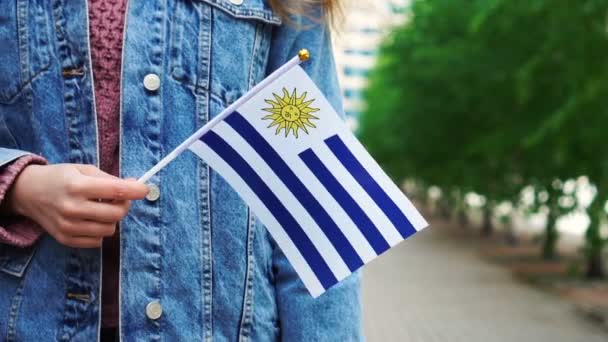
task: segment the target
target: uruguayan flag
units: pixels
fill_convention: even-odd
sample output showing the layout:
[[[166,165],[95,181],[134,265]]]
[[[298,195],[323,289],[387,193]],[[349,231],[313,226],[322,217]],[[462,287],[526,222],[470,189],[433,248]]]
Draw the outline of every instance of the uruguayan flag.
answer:
[[[312,295],[316,297],[382,253],[427,225],[424,219],[366,151],[342,121],[313,82],[300,67],[296,66],[273,82],[220,122],[189,147],[231,184],[265,225],[293,266]]]

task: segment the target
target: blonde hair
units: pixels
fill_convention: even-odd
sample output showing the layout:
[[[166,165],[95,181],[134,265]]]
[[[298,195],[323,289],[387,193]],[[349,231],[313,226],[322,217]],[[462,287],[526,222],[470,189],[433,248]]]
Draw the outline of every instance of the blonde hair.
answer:
[[[333,23],[335,19],[341,14],[341,8],[338,0],[297,0],[293,1],[277,0],[269,0],[269,2],[274,11],[276,12],[289,23],[290,22],[289,17],[293,15],[302,15],[319,20],[326,20]],[[321,19],[316,15],[312,15],[312,9],[320,5],[322,6],[323,12]]]

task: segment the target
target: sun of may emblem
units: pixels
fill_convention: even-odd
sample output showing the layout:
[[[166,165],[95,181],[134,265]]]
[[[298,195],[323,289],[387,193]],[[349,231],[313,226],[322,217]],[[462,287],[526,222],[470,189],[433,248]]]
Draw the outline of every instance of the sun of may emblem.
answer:
[[[273,106],[270,108],[265,108],[262,110],[273,113],[262,118],[264,120],[273,120],[268,127],[277,126],[275,134],[279,134],[283,129],[286,138],[291,131],[297,139],[300,128],[308,134],[307,126],[311,128],[317,128],[310,120],[318,120],[319,118],[309,113],[320,111],[318,108],[313,108],[309,106],[315,100],[313,99],[306,101],[306,91],[298,97],[296,88],[294,89],[291,96],[286,88],[283,88],[283,98],[273,92],[274,97],[276,101],[266,99],[265,102]]]

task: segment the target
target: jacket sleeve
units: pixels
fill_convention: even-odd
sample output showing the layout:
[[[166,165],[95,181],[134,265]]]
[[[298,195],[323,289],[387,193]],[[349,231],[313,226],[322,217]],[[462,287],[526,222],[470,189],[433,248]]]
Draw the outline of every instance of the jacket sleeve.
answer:
[[[13,149],[9,149],[1,147],[0,148],[0,167],[2,167],[23,156],[29,155],[30,153],[24,151]]]
[[[361,317],[360,273],[356,272],[315,299],[308,292],[292,267],[275,243],[273,258],[273,265],[282,339],[286,341],[358,341],[363,340]],[[303,48],[310,50],[311,58],[301,66],[315,82],[338,113],[343,116],[341,96],[331,44],[330,29],[327,24],[311,21],[304,18],[295,18],[296,24],[285,24],[274,29],[272,38],[268,74],[298,53]]]
[[[7,194],[20,172],[29,165],[34,164],[46,164],[46,160],[42,157],[24,152],[23,151],[0,148],[0,208]],[[31,245],[39,238],[43,231],[39,225],[30,219],[23,217],[7,215],[3,213],[0,216],[0,243],[12,245],[19,247],[26,247]]]

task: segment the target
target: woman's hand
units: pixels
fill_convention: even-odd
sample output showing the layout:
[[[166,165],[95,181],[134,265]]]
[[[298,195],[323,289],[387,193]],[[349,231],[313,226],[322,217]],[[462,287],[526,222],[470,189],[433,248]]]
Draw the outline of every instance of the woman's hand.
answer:
[[[72,247],[86,248],[99,247],[103,238],[114,234],[116,225],[128,212],[130,201],[144,198],[148,191],[148,187],[133,180],[124,180],[108,174],[91,165],[71,164],[42,165],[30,165],[23,170],[13,184],[6,198],[6,208],[10,213],[25,216],[35,221],[61,244]]]

